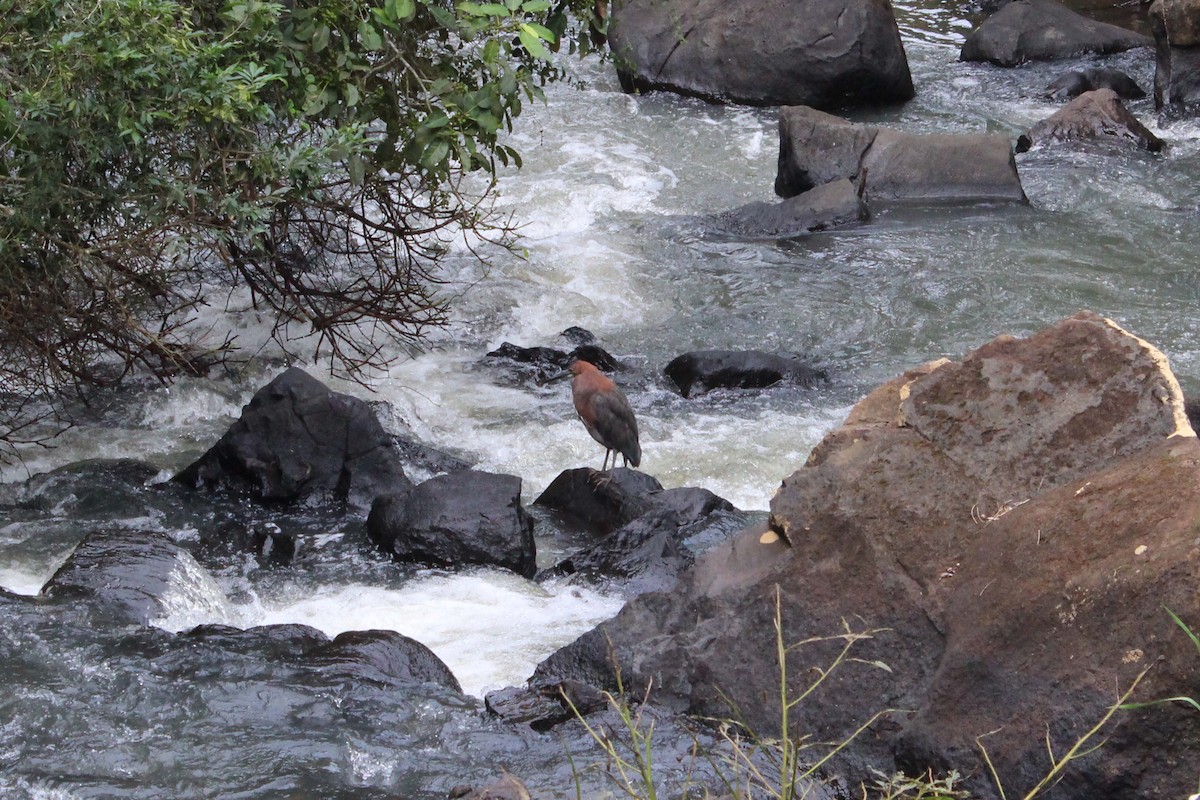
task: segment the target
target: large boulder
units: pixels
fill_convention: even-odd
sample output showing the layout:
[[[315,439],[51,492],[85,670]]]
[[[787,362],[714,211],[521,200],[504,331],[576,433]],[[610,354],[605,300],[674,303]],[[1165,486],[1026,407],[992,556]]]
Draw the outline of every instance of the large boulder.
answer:
[[[791,197],[830,182],[850,178],[871,203],[877,200],[929,201],[933,202],[958,201],[1027,202],[1017,171],[1011,144],[1006,136],[989,134],[914,134],[850,122],[806,106],[780,108],[779,123],[780,146],[775,192],[782,197]]]
[[[285,371],[256,393],[239,418],[207,453],[173,478],[177,482],[195,488],[221,488],[247,492],[260,501],[272,503],[305,503],[346,502],[363,509],[379,494],[406,491],[412,486],[404,473],[394,441],[383,428],[368,404],[358,398],[335,392],[297,367]]]
[[[1111,54],[1139,47],[1153,47],[1154,39],[1138,32],[1090,19],[1053,0],[1013,0],[981,23],[966,39],[960,53],[960,61],[985,61],[999,66],[1010,67],[1029,61],[1042,61],[1068,58],[1090,53]]]
[[[885,0],[614,0],[608,29],[609,41],[622,85],[628,91],[662,89],[715,101],[764,106],[798,104],[834,108],[904,102],[914,96],[912,80],[891,5]]]
[[[808,387],[827,380],[827,373],[794,355],[751,351],[704,350],[685,353],[671,360],[664,369],[664,373],[676,386],[684,398],[722,388],[746,389],[766,387],[786,382],[796,385]]]
[[[794,696],[838,656],[847,630],[863,635],[843,662],[789,715],[796,732],[839,743],[885,709],[906,709],[878,721],[837,756],[835,767],[852,784],[876,771],[959,769],[974,797],[998,798],[976,740],[982,736],[1007,796],[1023,796],[1048,769],[1047,745],[1060,756],[1092,726],[1142,670],[1153,664],[1134,699],[1195,695],[1200,661],[1193,645],[1161,608],[1164,604],[1194,625],[1200,624],[1200,563],[1193,520],[1200,518],[1199,445],[1185,417],[1182,394],[1161,353],[1109,321],[1085,312],[1026,339],[1002,336],[956,363],[943,360],[915,369],[872,392],[782,485],[772,502],[770,526],[750,530],[701,558],[670,593],[647,594],[628,603],[619,615],[539,664],[534,680],[574,679],[613,688],[618,668],[626,688],[635,693],[652,684],[652,700],[675,710],[716,718],[738,716],[757,731],[777,736],[779,684],[775,627],[777,597],[784,644],[819,639],[789,650],[788,688]],[[1107,730],[1103,750],[1073,763],[1054,791],[1055,798],[1184,796],[1200,771],[1200,715],[1179,705],[1121,714]]]
[[[1051,116],[1039,122],[1027,133],[1019,137],[1016,149],[1021,153],[1034,146],[1059,142],[1085,142],[1130,145],[1152,152],[1160,152],[1165,144],[1127,109],[1112,89],[1099,89],[1082,94]]]
[[[1200,101],[1200,3],[1195,0],[1154,0],[1147,13],[1154,36],[1156,67],[1154,83],[1154,97],[1157,110],[1167,110],[1176,115],[1194,113],[1195,107]]]
[[[399,561],[445,566],[484,565],[504,568],[530,578],[536,573],[536,555],[532,520],[521,504],[521,479],[515,476],[473,471],[460,471],[430,478],[405,495],[381,495],[372,506],[367,522],[368,532],[373,541]]]

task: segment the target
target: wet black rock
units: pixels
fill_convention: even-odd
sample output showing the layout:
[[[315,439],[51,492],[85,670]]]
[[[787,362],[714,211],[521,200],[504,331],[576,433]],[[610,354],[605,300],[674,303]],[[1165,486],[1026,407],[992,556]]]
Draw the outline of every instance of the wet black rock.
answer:
[[[188,640],[210,644],[232,653],[272,660],[299,660],[306,653],[329,643],[329,637],[317,629],[306,625],[290,623],[258,626],[246,629],[216,624],[201,625],[179,635]]]
[[[664,373],[676,385],[683,396],[687,397],[716,389],[727,388],[745,389],[766,387],[785,382],[805,387],[810,387],[829,379],[826,372],[811,365],[795,355],[748,351],[706,350],[690,352],[676,357],[664,368]]]
[[[212,580],[190,554],[160,533],[147,531],[99,530],[86,536],[67,560],[43,587],[42,595],[56,602],[84,603],[103,620],[117,624],[148,624],[168,613],[166,601],[170,592],[198,588],[203,592],[203,584]]]
[[[318,668],[321,672],[350,678],[355,684],[361,681],[370,681],[378,684],[433,683],[461,694],[461,686],[449,668],[429,648],[417,641],[394,631],[382,630],[364,630],[342,633],[326,644],[317,647],[305,654],[306,662]]]
[[[538,731],[545,731],[577,717],[582,717],[604,708],[607,704],[607,699],[601,691],[590,685],[572,680],[532,682],[525,687],[510,687],[488,693],[484,699],[486,711],[510,723],[525,724]]]
[[[1103,68],[1090,68],[1083,70],[1075,70],[1063,74],[1045,88],[1042,96],[1055,100],[1068,100],[1090,91],[1105,88],[1113,90],[1121,99],[1140,99],[1146,96],[1146,92],[1126,73],[1120,70]]]
[[[651,510],[647,499],[650,494],[663,491],[662,485],[650,475],[633,469],[621,467],[603,473],[591,468],[578,468],[564,471],[534,500],[534,504],[555,510],[569,524],[603,536]]]
[[[709,510],[692,517],[671,508],[654,509],[632,521],[597,542],[574,553],[548,570],[548,574],[588,576],[602,581],[616,578],[626,596],[669,590],[677,581],[680,574],[694,563],[698,556],[747,527],[752,515],[735,510],[725,501],[713,495]]]
[[[569,364],[576,359],[588,361],[606,372],[626,371],[629,367],[596,343],[595,336],[585,329],[573,326],[562,332],[561,337],[576,346],[568,350],[545,346],[524,347],[510,342],[505,342],[485,355],[485,363],[494,368],[499,367],[510,373],[512,380],[517,383],[533,382],[540,384],[562,377]]]
[[[434,477],[402,495],[385,495],[376,499],[367,520],[367,530],[373,541],[399,561],[453,567],[468,565],[499,566],[530,578],[537,570],[532,520],[521,504],[521,479],[514,476],[467,470]]]
[[[179,473],[174,480],[189,487],[211,489],[220,488],[249,493],[256,499],[268,503],[346,503],[365,509],[379,494],[404,492],[412,487],[404,472],[394,443],[365,401],[333,391],[300,369],[290,368],[256,393],[240,417],[205,455]]]
[[[73,463],[46,473],[35,475],[22,484],[3,484],[0,505],[35,510],[55,509],[59,514],[81,517],[109,517],[143,513],[146,496],[152,491],[149,486],[160,470],[154,465],[135,459],[91,459]]]
[[[707,489],[689,486],[664,490],[656,478],[626,467],[603,473],[586,468],[563,471],[534,504],[556,510],[564,524],[587,531],[598,538],[543,572],[542,576],[578,576],[604,583],[616,581],[627,595],[670,589],[680,572],[691,565],[697,556],[745,527],[750,517]]]

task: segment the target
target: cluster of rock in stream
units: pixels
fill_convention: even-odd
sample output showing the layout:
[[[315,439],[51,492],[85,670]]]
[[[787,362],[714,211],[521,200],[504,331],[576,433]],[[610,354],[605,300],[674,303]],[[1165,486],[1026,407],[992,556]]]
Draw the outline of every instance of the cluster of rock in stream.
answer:
[[[830,769],[846,786],[895,769],[963,772],[977,797],[998,796],[980,756],[979,736],[1007,791],[1025,791],[1047,771],[1045,739],[1060,754],[1102,716],[1121,690],[1146,671],[1135,699],[1197,695],[1200,657],[1163,607],[1188,620],[1200,619],[1200,450],[1179,388],[1161,352],[1105,319],[1085,312],[1026,339],[1003,336],[954,362],[940,360],[911,371],[870,393],[781,486],[766,517],[756,524],[704,489],[663,489],[650,475],[621,468],[599,482],[593,469],[566,470],[535,502],[592,540],[540,573],[529,553],[532,510],[522,506],[519,478],[455,468],[413,486],[405,476],[399,448],[361,401],[335,393],[293,368],[259,391],[230,430],[206,455],[167,484],[147,485],[155,470],[135,462],[75,467],[10,488],[5,505],[28,510],[64,491],[82,503],[89,492],[113,493],[120,484],[150,508],[156,492],[209,508],[213,526],[195,541],[174,541],[160,533],[103,526],[85,538],[36,599],[4,595],[5,604],[79,609],[98,625],[146,625],[164,615],[164,596],[202,575],[228,548],[278,551],[287,533],[249,530],[244,514],[271,508],[281,524],[299,507],[366,522],[372,541],[395,556],[454,569],[486,562],[541,579],[554,575],[600,576],[624,585],[630,598],[620,614],[543,661],[526,685],[491,693],[484,706],[514,729],[551,730],[581,714],[604,713],[618,684],[669,716],[723,718],[735,707],[747,726],[769,733],[777,722],[776,597],[786,642],[864,632],[853,653],[791,716],[796,728],[822,741],[842,741],[879,712],[887,712],[843,750]],[[1105,747],[1073,764],[1054,792],[1057,797],[1171,797],[1200,775],[1200,715],[1180,704],[1119,714],[1105,730]],[[304,664],[306,668],[397,687],[419,684],[460,692],[451,671],[422,644],[392,631],[358,631],[331,639],[304,625],[278,625],[243,631],[209,624],[177,638]],[[791,651],[788,688],[797,693],[843,644],[837,638]]]

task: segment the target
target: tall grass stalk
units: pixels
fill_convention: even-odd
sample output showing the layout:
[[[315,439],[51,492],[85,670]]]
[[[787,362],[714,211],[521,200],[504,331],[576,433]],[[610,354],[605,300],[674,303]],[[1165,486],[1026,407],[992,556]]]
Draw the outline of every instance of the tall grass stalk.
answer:
[[[1051,766],[1046,775],[1027,793],[1023,796],[1022,800],[1030,800],[1062,779],[1064,771],[1070,763],[1099,749],[1105,743],[1101,741],[1092,744],[1093,740],[1118,710],[1129,707],[1126,702],[1153,666],[1153,663],[1140,672],[1120,698],[1110,706],[1100,720],[1073,744],[1060,759],[1055,755],[1048,731],[1045,737],[1045,742]],[[976,737],[976,741],[993,781],[1002,800],[1007,800],[1003,785],[993,762],[982,740],[999,731],[997,730]]]
[[[836,669],[847,663],[861,663],[891,671],[883,662],[852,658],[850,652],[855,646],[886,629],[854,632],[843,619],[843,632],[832,636],[813,637],[790,645],[786,644],[782,621],[782,595],[780,587],[775,585],[774,627],[777,663],[779,670],[779,738],[775,739],[760,737],[748,725],[727,720],[719,721],[720,736],[730,747],[726,758],[729,775],[713,762],[714,768],[735,800],[752,800],[756,797],[766,797],[775,800],[797,800],[808,796],[816,782],[818,773],[835,756],[878,720],[895,710],[887,709],[876,712],[839,744],[826,743],[824,751],[810,752],[822,744],[811,741],[811,735],[792,734],[792,711],[814,693]],[[827,668],[813,667],[817,677],[794,697],[789,690],[788,663],[789,655],[801,647],[830,641],[842,641],[843,647]],[[736,716],[740,716],[736,704],[722,693]],[[751,741],[748,745],[739,732],[744,730]],[[759,756],[768,763],[766,768],[761,764]]]

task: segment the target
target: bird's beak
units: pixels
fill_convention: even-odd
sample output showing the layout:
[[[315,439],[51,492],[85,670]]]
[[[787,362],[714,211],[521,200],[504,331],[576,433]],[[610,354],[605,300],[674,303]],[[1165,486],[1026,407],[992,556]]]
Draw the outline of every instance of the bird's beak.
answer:
[[[538,385],[544,386],[549,384],[556,383],[572,376],[571,370],[564,368],[553,371],[542,372],[537,381]]]

